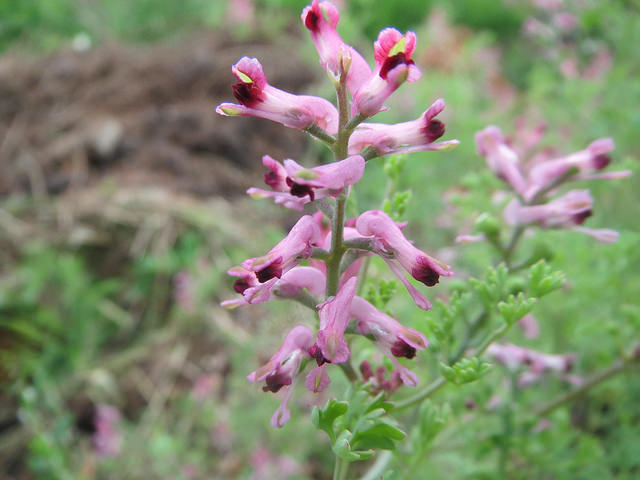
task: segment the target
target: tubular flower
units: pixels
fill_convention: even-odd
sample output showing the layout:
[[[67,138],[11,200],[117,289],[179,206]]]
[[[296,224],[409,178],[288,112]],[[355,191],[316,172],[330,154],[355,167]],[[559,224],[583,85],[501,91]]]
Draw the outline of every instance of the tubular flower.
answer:
[[[236,267],[228,271],[228,275],[241,277],[234,284],[234,289],[243,296],[237,299],[222,301],[221,306],[228,309],[232,309],[244,305],[262,303],[277,298],[292,298],[297,296],[303,289],[307,289],[311,295],[322,295],[325,289],[326,277],[324,273],[316,268],[305,266],[296,266],[282,275],[279,280],[276,276],[264,283],[259,283],[254,273],[241,267]]]
[[[512,148],[508,146],[499,128],[495,126],[489,126],[475,134],[475,139],[478,153],[486,158],[488,166],[497,177],[511,185],[518,194],[524,195],[527,187],[526,182],[520,169],[520,161],[517,154]]]
[[[263,163],[269,170],[265,175],[265,183],[271,187],[274,191],[267,191],[255,188],[249,188],[246,192],[255,198],[273,198],[276,203],[295,210],[302,210],[304,205],[312,201],[330,196],[338,196],[345,187],[355,184],[360,180],[364,172],[365,164],[364,158],[358,155],[352,156],[340,161],[307,169],[290,159],[284,160],[284,166],[266,154],[263,158]]]
[[[243,268],[254,273],[259,283],[264,283],[275,277],[279,278],[296,265],[303,259],[308,258],[311,254],[312,248],[320,238],[321,234],[320,229],[317,224],[311,216],[305,215],[298,220],[286,237],[282,240],[270,251],[265,255],[261,257],[245,260],[242,265]]]
[[[445,124],[435,118],[445,107],[444,99],[438,99],[416,120],[391,125],[372,123],[361,123],[349,138],[349,154],[360,153],[364,148],[370,148],[374,150],[377,156],[399,153],[412,153],[422,151],[450,149],[459,144],[458,140],[433,143],[445,133]]]
[[[454,274],[446,264],[442,263],[415,247],[406,239],[397,225],[385,212],[373,210],[365,212],[358,217],[356,224],[357,231],[362,235],[373,238],[375,243],[374,251],[384,259],[393,271],[405,285],[418,306],[424,309],[430,309],[432,305],[406,279],[395,262],[399,263],[412,277],[428,286],[433,286],[437,284],[440,276],[450,276]]]
[[[349,307],[355,294],[357,278],[352,277],[339,289],[337,295],[323,303],[320,307],[318,312],[320,320],[320,325],[317,337],[317,345],[325,360],[332,363],[340,363],[344,362],[349,358],[350,352],[346,341],[344,337],[344,333],[349,321]]]
[[[602,174],[592,174],[607,167],[611,161],[609,154],[614,148],[614,141],[609,138],[602,138],[593,142],[585,149],[567,156],[539,163],[531,168],[528,175],[528,185],[524,197],[528,200],[532,199],[539,192],[552,186],[554,182],[568,174],[575,173],[568,179],[613,178],[623,178],[630,175],[630,171],[609,172]]]
[[[508,343],[509,344],[502,344],[492,343],[487,350],[487,353],[511,370],[515,370],[520,367],[527,367],[527,370],[520,375],[518,385],[523,388],[539,380],[544,373],[552,371],[560,374],[564,376],[565,380],[572,382],[577,379],[573,377],[565,375],[572,370],[576,358],[576,354],[564,354],[560,355],[552,354],[547,354]]]
[[[417,386],[417,376],[401,364],[396,358],[404,357],[410,359],[416,355],[416,350],[423,350],[428,346],[428,342],[424,335],[416,330],[405,327],[393,318],[378,310],[371,304],[363,298],[356,296],[351,303],[350,313],[356,320],[356,330],[363,335],[370,335],[375,338],[375,342],[386,356],[393,362],[404,384],[410,386]]]
[[[307,351],[313,344],[314,334],[308,327],[300,325],[291,329],[287,335],[281,347],[265,365],[248,375],[248,380],[252,382],[264,382],[263,391],[270,391],[274,393],[284,388],[285,392],[282,403],[271,418],[271,425],[275,427],[281,427],[291,418],[287,405],[300,372],[301,363],[305,358],[309,358]]]
[[[504,216],[508,223],[513,224],[521,224],[536,223],[545,228],[570,227],[574,225],[581,225],[592,213],[593,200],[588,190],[572,190],[561,196],[545,204],[538,205],[524,206],[517,200],[513,200],[505,209]]]
[[[216,112],[225,116],[254,116],[278,122],[288,127],[301,130],[316,125],[330,133],[337,133],[338,113],[334,106],[328,101],[319,97],[289,94],[268,84],[262,66],[258,60],[254,58],[243,57],[231,68],[238,81],[233,87],[234,95],[240,104],[225,103],[221,104],[216,108]]]
[[[421,77],[421,73],[411,57],[415,49],[416,41],[416,36],[414,32],[408,32],[404,35],[394,28],[387,28],[381,31],[374,45],[374,52],[376,64],[376,68],[368,79],[357,91],[353,96],[352,115],[359,114],[366,117],[370,117],[382,110],[384,102],[404,81],[415,82]]]
[[[301,17],[304,25],[309,31],[320,58],[320,63],[325,70],[336,78],[340,76],[340,64],[341,58],[350,58],[350,65],[347,75],[347,87],[351,94],[355,93],[360,86],[371,74],[371,70],[365,59],[352,47],[343,42],[336,29],[339,19],[339,13],[335,5],[329,2],[321,2],[314,0],[311,5],[304,8]]]

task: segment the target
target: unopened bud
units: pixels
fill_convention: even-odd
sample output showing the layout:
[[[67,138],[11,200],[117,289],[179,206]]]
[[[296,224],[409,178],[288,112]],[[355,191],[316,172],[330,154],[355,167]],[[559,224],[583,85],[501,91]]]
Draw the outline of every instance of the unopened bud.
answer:
[[[474,227],[474,231],[485,234],[488,238],[494,238],[498,236],[500,232],[500,223],[496,218],[491,215],[487,213],[483,213],[476,219]]]
[[[343,44],[338,51],[338,63],[340,70],[340,75],[347,75],[352,63],[352,55],[350,50]]]

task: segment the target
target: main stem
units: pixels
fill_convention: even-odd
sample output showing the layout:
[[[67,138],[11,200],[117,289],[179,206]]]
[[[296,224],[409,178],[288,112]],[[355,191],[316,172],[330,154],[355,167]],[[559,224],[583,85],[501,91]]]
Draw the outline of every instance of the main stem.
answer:
[[[332,220],[332,239],[330,252],[326,261],[327,275],[327,281],[326,294],[327,298],[337,294],[340,275],[340,264],[346,249],[344,242],[344,231],[345,211],[348,191],[346,187],[337,199],[334,214]],[[339,119],[338,134],[332,149],[335,161],[340,161],[346,158],[348,153],[348,141],[351,133],[357,124],[357,119],[349,119],[349,108],[346,84],[347,72],[343,69],[340,76],[340,80],[337,86],[337,92]],[[333,476],[333,480],[345,480],[349,469],[349,461],[336,456]],[[339,364],[346,376],[352,382],[358,379],[357,374],[348,360]]]

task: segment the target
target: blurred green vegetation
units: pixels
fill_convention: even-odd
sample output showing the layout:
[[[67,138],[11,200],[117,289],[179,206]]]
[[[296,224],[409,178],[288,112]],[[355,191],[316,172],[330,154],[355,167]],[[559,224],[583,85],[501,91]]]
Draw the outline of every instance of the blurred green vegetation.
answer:
[[[290,455],[322,478],[330,476],[332,456],[325,441],[311,425],[306,396],[284,432],[271,429],[267,423],[279,400],[262,393],[244,377],[279,346],[282,329],[300,321],[314,322],[301,307],[278,303],[228,315],[216,308],[219,301],[232,295],[223,271],[274,244],[282,233],[271,225],[260,240],[255,234],[241,241],[227,230],[193,225],[179,229],[167,248],[120,256],[116,269],[104,269],[106,252],[36,238],[17,246],[11,261],[5,251],[0,281],[0,327],[1,363],[9,380],[2,389],[17,406],[23,436],[5,444],[29,446],[15,462],[37,479],[116,478],[209,478],[216,472],[224,478],[251,478],[249,459],[257,446],[266,444],[273,455]],[[483,212],[500,216],[502,204],[493,195],[502,187],[475,152],[473,133],[491,123],[511,134],[520,115],[549,126],[543,145],[556,147],[560,155],[578,150],[600,136],[615,138],[614,169],[631,168],[637,172],[630,180],[590,182],[596,207],[589,226],[619,229],[622,237],[616,245],[598,245],[592,239],[574,232],[548,231],[524,240],[525,254],[541,243],[554,246],[553,267],[567,273],[566,289],[552,294],[533,309],[541,325],[541,338],[531,341],[515,328],[508,339],[546,352],[578,352],[577,374],[586,376],[616,360],[640,332],[640,228],[637,220],[640,113],[640,1],[594,2],[577,11],[578,28],[553,57],[549,45],[521,34],[527,17],[547,15],[522,2],[483,0],[382,2],[353,0],[342,15],[340,34],[359,45],[367,45],[385,25],[418,31],[418,53],[445,40],[432,32],[426,14],[444,8],[458,42],[446,43],[440,65],[424,71],[420,83],[403,86],[379,121],[392,122],[416,118],[436,97],[447,99],[445,139],[458,138],[462,144],[452,152],[408,155],[403,173],[395,181],[394,190],[411,192],[411,202],[390,207],[399,219],[410,221],[406,234],[427,251],[451,253],[454,237]],[[508,478],[633,479],[639,475],[640,381],[636,372],[625,373],[594,390],[571,407],[553,412],[549,429],[513,439],[514,466]],[[227,4],[221,1],[189,0],[98,1],[64,0],[0,1],[0,51],[40,52],[63,47],[83,32],[96,42],[116,38],[125,41],[153,41],[200,29],[223,29]],[[479,382],[442,391],[419,412],[423,438],[432,450],[407,455],[416,471],[429,471],[430,478],[496,479],[495,453],[499,446],[499,414],[472,415],[465,403],[469,398],[484,408],[495,393],[505,393],[498,367]],[[90,429],[83,428],[76,396],[91,405],[105,403],[119,405],[124,446],[122,458],[93,458]],[[426,331],[430,339],[438,312],[417,312],[401,289],[389,296],[390,286],[374,279],[389,278],[384,262],[371,262],[371,297],[408,325]],[[280,26],[296,25],[289,30],[300,32],[298,15],[306,0],[255,1],[259,22],[254,35],[275,36]],[[351,212],[380,207],[387,179],[381,159],[371,161],[349,207]],[[456,246],[452,263],[459,277],[480,276],[495,257],[487,245]],[[565,54],[574,55],[580,70],[588,67],[598,48],[606,48],[614,60],[598,77],[566,76],[560,68]],[[521,392],[522,404],[538,404],[567,389],[560,381],[551,380]],[[192,391],[197,379],[213,370],[220,379],[217,401],[199,401]],[[175,300],[175,278],[183,273],[190,279],[192,307]],[[241,201],[241,207],[256,210],[255,218],[283,221],[275,207]],[[132,398],[130,383],[144,382],[139,370],[155,372],[146,398]],[[437,374],[438,361],[427,352],[415,368],[425,380]],[[447,280],[428,292],[431,298],[449,298]],[[360,362],[374,351],[365,339],[357,339]],[[346,383],[334,372],[331,387],[340,393]],[[489,91],[499,81],[508,84],[507,90]],[[224,367],[210,367],[219,352]],[[401,472],[392,478],[411,478],[411,472]],[[494,63],[487,54],[499,52]],[[310,478],[303,472],[290,478]]]

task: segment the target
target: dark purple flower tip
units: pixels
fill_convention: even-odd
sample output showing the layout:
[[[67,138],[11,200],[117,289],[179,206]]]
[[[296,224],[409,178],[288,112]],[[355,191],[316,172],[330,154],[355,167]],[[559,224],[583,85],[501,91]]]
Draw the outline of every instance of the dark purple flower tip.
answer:
[[[309,195],[310,201],[314,201],[315,197],[314,191],[311,186],[298,184],[289,177],[287,177],[286,180],[287,185],[290,187],[290,193],[294,196],[299,197],[303,197]]]
[[[293,379],[289,375],[279,372],[279,370],[276,370],[265,378],[266,385],[262,387],[264,392],[270,391],[274,393],[278,392],[283,386],[291,385]]]
[[[586,220],[588,218],[593,215],[593,210],[589,209],[573,215],[572,220],[576,225],[582,225]]]
[[[427,258],[423,257],[419,257],[417,260],[416,265],[412,268],[411,275],[417,280],[423,283],[428,286],[433,286],[439,283],[439,275],[431,266],[431,262]]]
[[[371,365],[368,361],[364,361],[360,364],[359,368],[364,380],[367,381],[374,376],[374,374]]]
[[[379,76],[386,80],[388,74],[391,70],[397,66],[402,64],[407,65],[413,65],[415,62],[412,60],[407,58],[404,52],[400,52],[397,54],[386,58],[380,70]]]
[[[245,290],[251,287],[251,285],[247,278],[240,278],[234,282],[233,287],[234,291],[235,291],[240,294],[243,294]]]
[[[610,156],[606,154],[599,154],[594,157],[593,162],[593,167],[597,170],[601,170],[608,166],[610,164],[611,160]]]
[[[330,361],[326,359],[323,355],[320,347],[316,344],[315,344],[307,350],[308,354],[313,358],[315,359],[318,366],[320,366],[324,364],[325,363],[331,363]]]
[[[396,357],[404,357],[410,359],[416,356],[416,349],[401,339],[399,339],[391,346],[391,353]]]
[[[278,258],[269,263],[268,265],[259,271],[255,272],[257,278],[260,283],[263,283],[275,277],[280,278],[282,274],[282,257],[278,257]]]
[[[445,132],[445,127],[444,123],[437,119],[432,119],[426,123],[426,124],[422,129],[422,133],[426,138],[428,143],[432,143],[439,138],[442,137]]]
[[[312,31],[316,32],[318,28],[319,16],[311,9],[310,8],[304,20],[305,27]]]
[[[243,105],[250,108],[263,101],[263,91],[258,87],[256,83],[248,83],[240,82],[233,85],[233,93],[236,99]]]
[[[264,180],[265,184],[272,188],[273,190],[277,190],[279,185],[280,185],[280,179],[279,174],[273,171],[268,171],[268,172],[264,174]]]

